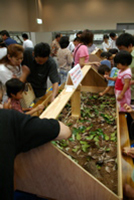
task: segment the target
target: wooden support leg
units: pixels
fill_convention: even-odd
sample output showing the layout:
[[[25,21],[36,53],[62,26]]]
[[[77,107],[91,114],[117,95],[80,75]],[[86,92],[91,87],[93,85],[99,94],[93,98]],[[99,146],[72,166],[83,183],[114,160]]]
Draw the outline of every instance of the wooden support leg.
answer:
[[[80,105],[81,107],[80,102],[80,94],[81,88],[82,87],[78,86],[77,90],[76,90],[71,99],[71,105],[72,113],[72,117],[79,118],[80,118]]]

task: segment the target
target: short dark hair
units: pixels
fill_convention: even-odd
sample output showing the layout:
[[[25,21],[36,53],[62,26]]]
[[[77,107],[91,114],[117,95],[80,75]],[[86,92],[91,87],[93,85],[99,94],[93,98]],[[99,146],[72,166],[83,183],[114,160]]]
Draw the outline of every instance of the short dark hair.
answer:
[[[1,38],[0,41],[0,47],[7,47],[5,43]]]
[[[107,58],[108,59],[113,55],[109,52],[103,52],[99,55],[103,58]]]
[[[109,37],[106,33],[103,37],[103,39],[109,39]]]
[[[82,33],[82,31],[78,31],[76,35],[76,37],[80,37],[77,35],[81,35]]]
[[[12,94],[16,95],[18,92],[23,91],[24,91],[25,87],[25,83],[21,82],[20,80],[16,78],[13,78],[9,80],[6,82],[6,90],[8,97],[11,97],[11,93]]]
[[[4,36],[5,34],[7,37],[11,37],[10,36],[7,30],[2,30],[0,33],[0,35]]]
[[[86,29],[82,32],[80,39],[82,43],[83,41],[84,45],[88,45],[90,42],[92,45],[93,41],[93,34],[90,30]]]
[[[116,42],[116,46],[123,46],[128,47],[132,44],[133,47],[134,45],[134,36],[130,35],[132,34],[126,33],[121,34],[117,39]]]
[[[119,64],[119,63],[123,65],[127,65],[127,66],[131,64],[132,60],[132,55],[127,51],[121,50],[123,51],[118,52],[114,58],[114,63]]]
[[[100,65],[98,69],[98,73],[102,75],[105,75],[105,72],[110,72],[111,70],[107,65],[103,64],[101,65]]]
[[[57,38],[61,37],[61,34],[59,33],[58,32],[55,36],[55,38]]]
[[[110,48],[108,52],[112,54],[117,54],[119,52],[118,49],[114,48],[111,49]]]
[[[67,47],[69,44],[69,37],[68,36],[64,36],[62,37],[61,37],[59,42],[60,46],[62,49]]]
[[[41,43],[36,44],[34,48],[34,56],[37,57],[48,57],[50,54],[50,48],[49,44],[41,42]]]
[[[73,42],[77,41],[80,42],[80,37],[75,37],[77,38],[74,38]]]
[[[112,32],[108,35],[111,37],[115,37],[116,35],[116,33]]]
[[[24,33],[22,35],[23,38],[28,39],[28,34]]]

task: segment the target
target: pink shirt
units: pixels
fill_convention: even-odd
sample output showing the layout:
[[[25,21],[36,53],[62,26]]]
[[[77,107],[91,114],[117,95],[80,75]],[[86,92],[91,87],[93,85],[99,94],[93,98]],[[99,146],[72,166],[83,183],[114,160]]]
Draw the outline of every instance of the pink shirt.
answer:
[[[79,64],[79,62],[80,58],[85,57],[85,62],[86,64],[89,60],[89,56],[88,49],[86,45],[83,45],[79,44],[76,48],[75,46],[74,55],[74,60],[75,64],[73,65]],[[77,49],[78,47],[78,51]]]

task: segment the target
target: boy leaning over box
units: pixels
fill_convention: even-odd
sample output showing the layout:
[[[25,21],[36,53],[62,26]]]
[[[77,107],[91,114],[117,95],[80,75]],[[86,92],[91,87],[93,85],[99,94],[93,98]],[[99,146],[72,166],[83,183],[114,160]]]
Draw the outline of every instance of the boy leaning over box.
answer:
[[[114,66],[111,70],[107,65],[100,65],[100,67],[98,69],[98,73],[104,76],[105,75],[109,75],[111,77],[117,77],[118,69],[115,67]],[[109,80],[108,79],[108,84],[105,90],[99,93],[100,96],[102,96],[110,91],[110,89],[114,87],[115,83],[115,81]]]

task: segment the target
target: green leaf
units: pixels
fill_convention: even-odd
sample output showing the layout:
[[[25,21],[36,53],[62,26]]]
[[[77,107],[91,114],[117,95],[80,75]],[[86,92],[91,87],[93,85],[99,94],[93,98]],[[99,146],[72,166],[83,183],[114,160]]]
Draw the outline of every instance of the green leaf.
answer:
[[[105,135],[105,140],[108,141],[109,140],[109,136],[107,135]]]
[[[73,152],[77,152],[80,148],[80,146],[75,146],[72,150]]]
[[[107,147],[106,152],[109,152],[110,150],[110,148],[108,148]]]
[[[92,139],[96,142],[99,142],[99,139],[97,135],[96,137],[93,138],[95,139]]]
[[[92,140],[94,136],[95,135],[91,135],[89,136],[88,136],[84,139],[91,140]]]
[[[78,141],[81,140],[81,135],[78,133],[77,132],[76,138]]]

